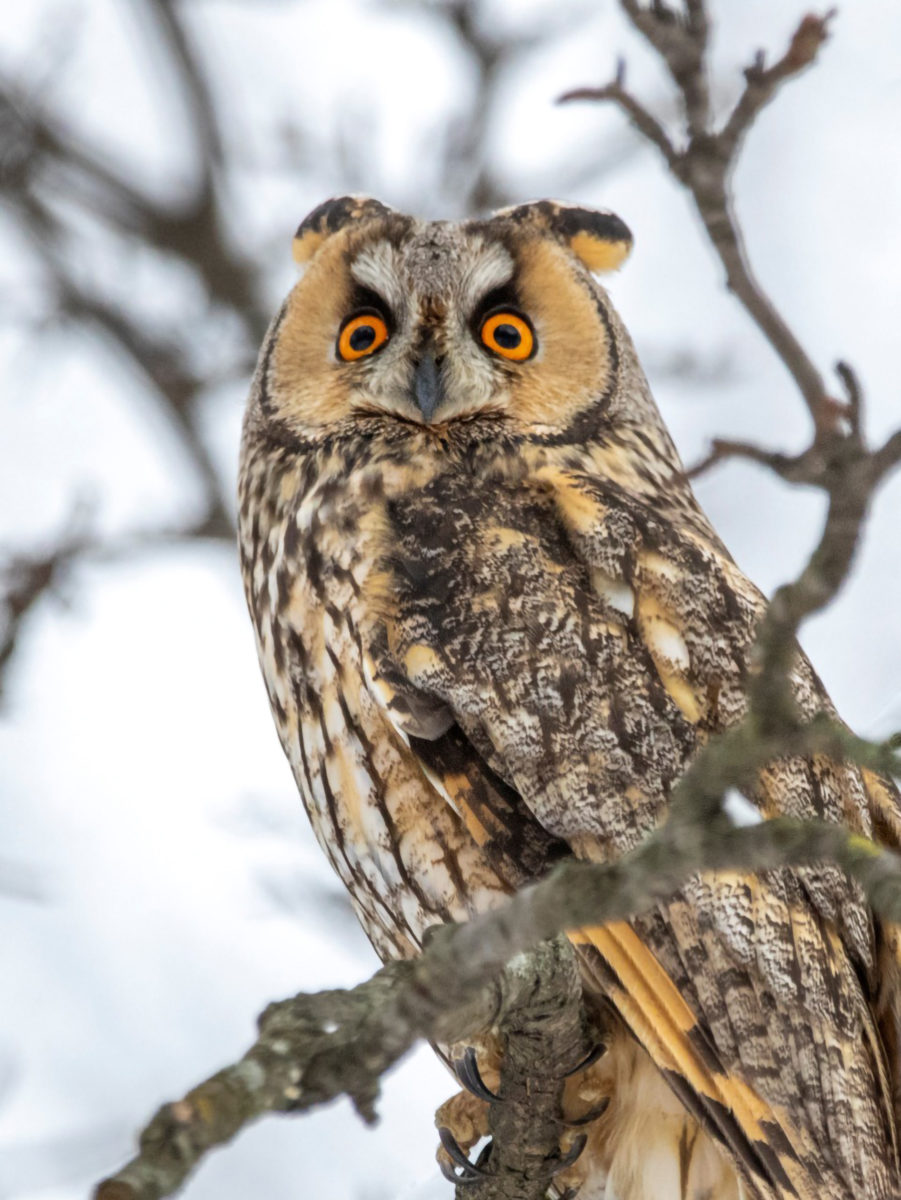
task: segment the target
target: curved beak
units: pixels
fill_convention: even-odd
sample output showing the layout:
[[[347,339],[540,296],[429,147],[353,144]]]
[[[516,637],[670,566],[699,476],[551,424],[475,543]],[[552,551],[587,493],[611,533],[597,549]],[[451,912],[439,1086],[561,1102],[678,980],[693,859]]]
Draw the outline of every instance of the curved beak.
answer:
[[[415,367],[413,381],[413,400],[426,421],[430,421],[445,399],[441,370],[442,362],[431,351],[426,350]]]

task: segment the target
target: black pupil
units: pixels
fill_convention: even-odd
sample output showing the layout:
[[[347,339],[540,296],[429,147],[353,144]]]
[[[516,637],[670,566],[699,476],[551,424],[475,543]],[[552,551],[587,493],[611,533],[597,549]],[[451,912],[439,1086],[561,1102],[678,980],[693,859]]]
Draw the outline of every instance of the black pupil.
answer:
[[[349,344],[352,350],[359,352],[366,350],[372,345],[377,336],[375,328],[371,325],[367,324],[363,324],[354,329],[349,338]]]
[[[506,349],[515,349],[520,345],[522,338],[520,331],[514,326],[503,322],[494,329],[494,337],[497,344]]]

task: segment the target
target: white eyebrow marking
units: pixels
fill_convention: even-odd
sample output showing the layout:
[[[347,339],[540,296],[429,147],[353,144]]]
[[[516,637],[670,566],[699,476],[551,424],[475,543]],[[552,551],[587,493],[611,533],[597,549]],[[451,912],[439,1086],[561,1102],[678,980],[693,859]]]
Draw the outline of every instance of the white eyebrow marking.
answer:
[[[509,252],[499,243],[483,242],[478,249],[478,257],[461,279],[461,288],[466,308],[471,309],[483,297],[493,290],[506,284],[510,281],[514,273],[515,263]]]
[[[394,313],[402,311],[405,299],[399,276],[397,251],[388,241],[380,241],[363,250],[352,263],[350,267],[351,274],[357,282],[375,292],[385,300]]]

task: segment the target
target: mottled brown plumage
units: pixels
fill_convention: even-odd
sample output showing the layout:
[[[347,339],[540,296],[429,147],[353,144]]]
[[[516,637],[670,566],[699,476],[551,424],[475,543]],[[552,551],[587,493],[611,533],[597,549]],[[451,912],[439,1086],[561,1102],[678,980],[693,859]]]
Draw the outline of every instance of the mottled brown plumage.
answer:
[[[567,854],[601,861],[633,847],[663,816],[673,784],[704,740],[742,715],[748,651],[763,599],[730,559],[696,503],[619,317],[590,273],[619,264],[631,239],[615,216],[541,202],[462,224],[418,222],[368,199],[346,198],[320,206],[301,226],[294,246],[305,273],[274,321],[263,347],[245,424],[240,485],[240,537],[247,595],[278,731],[314,829],[378,952],[385,958],[415,954],[427,926],[481,912]],[[626,924],[576,931],[588,994],[608,1012],[608,1051],[585,1086],[612,1099],[578,1168],[583,1200],[885,1199],[898,1187],[896,1128],[898,974],[895,932],[878,929],[858,889],[835,868],[706,876],[689,881],[671,902]],[[854,767],[817,757],[773,763],[750,796],[763,812],[821,816],[898,845],[901,811],[892,785]],[[815,673],[800,654],[794,675],[799,706],[807,717],[830,706]],[[364,317],[359,353],[340,332],[354,313]],[[498,344],[489,340],[486,313],[504,313]]]

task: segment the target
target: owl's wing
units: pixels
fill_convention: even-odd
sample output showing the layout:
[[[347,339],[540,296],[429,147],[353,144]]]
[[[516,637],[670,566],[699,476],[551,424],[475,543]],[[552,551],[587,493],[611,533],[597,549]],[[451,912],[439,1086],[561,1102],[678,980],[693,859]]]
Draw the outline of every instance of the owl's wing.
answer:
[[[427,772],[484,846],[507,839],[499,858],[516,865],[516,841],[530,848],[519,877],[539,875],[561,843],[582,858],[602,860],[634,847],[661,817],[670,788],[705,737],[740,716],[745,655],[762,600],[719,546],[688,499],[683,522],[654,510],[610,478],[544,464],[529,481],[493,488],[489,505],[470,489],[422,495],[395,510],[394,599],[381,609],[382,644],[372,646],[374,685]],[[803,872],[714,873],[690,880],[670,902],[630,922],[572,932],[591,974],[684,1103],[727,1147],[762,1196],[890,1197],[896,1172],[891,1090],[870,1003],[876,987],[876,952],[871,917],[860,893],[839,871],[827,867]],[[873,791],[856,769],[816,759],[781,762],[764,773],[754,800],[767,812],[801,813],[841,820],[869,834]],[[813,672],[801,661],[796,682],[800,706],[809,714],[829,705]],[[896,801],[880,782],[879,803],[896,815]],[[416,719],[425,698],[431,715],[427,727]]]

